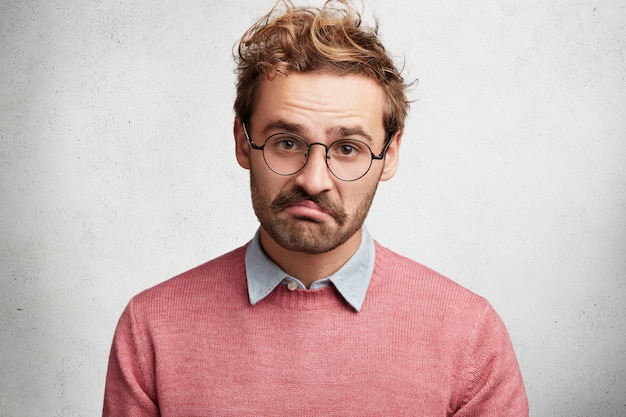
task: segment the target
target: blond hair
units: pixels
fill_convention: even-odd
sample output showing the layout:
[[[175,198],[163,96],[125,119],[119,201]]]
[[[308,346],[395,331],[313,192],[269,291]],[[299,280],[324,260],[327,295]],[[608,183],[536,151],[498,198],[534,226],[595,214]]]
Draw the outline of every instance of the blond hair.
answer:
[[[328,71],[340,74],[355,74],[365,76],[377,82],[383,90],[386,102],[383,122],[389,137],[403,128],[409,105],[406,95],[407,84],[387,53],[378,36],[378,26],[367,28],[362,25],[361,15],[349,0],[328,0],[322,8],[308,7],[296,7],[288,0],[282,0],[266,15],[249,28],[240,40],[235,54],[237,81],[237,94],[234,107],[236,116],[244,122],[249,122],[256,104],[259,86],[264,78],[271,79],[278,75],[286,75],[290,72],[301,73],[315,71]],[[281,3],[285,9],[279,14]]]

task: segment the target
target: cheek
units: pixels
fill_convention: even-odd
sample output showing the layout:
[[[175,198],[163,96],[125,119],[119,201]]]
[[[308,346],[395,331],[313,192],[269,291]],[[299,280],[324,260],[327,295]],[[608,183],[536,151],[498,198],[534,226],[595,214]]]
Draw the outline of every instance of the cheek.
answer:
[[[265,164],[265,163],[261,157],[261,161],[257,160],[251,163],[250,172],[251,187],[255,198],[263,200],[267,204],[271,203],[278,195],[283,190],[287,187],[288,177],[282,177],[270,171]]]
[[[344,187],[340,187],[339,192],[340,199],[344,209],[349,212],[353,212],[360,209],[364,203],[370,201],[373,193],[375,193],[378,181],[366,180],[366,177],[353,183],[346,183]],[[364,183],[357,184],[362,181]]]

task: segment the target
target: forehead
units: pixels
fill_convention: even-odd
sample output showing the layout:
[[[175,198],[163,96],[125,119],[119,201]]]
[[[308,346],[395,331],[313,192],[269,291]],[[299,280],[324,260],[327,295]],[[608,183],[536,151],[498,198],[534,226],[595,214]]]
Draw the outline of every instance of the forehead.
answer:
[[[362,75],[340,75],[323,72],[311,72],[309,73],[291,73],[286,76],[277,76],[271,80],[265,79],[260,85],[258,99],[251,121],[253,126],[262,130],[269,126],[278,122],[291,124],[300,126],[304,133],[317,133],[335,131],[345,128],[359,128],[373,137],[384,137],[384,96],[382,88],[374,81]]]

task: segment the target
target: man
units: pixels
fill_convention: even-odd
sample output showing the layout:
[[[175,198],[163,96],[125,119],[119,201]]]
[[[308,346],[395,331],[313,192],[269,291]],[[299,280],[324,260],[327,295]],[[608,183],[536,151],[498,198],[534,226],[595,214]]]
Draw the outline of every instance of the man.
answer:
[[[504,325],[485,300],[419,264],[395,254],[372,240],[362,226],[379,182],[389,179],[396,172],[407,104],[406,85],[374,33],[360,25],[360,16],[347,1],[328,1],[323,8],[295,8],[287,1],[282,15],[276,9],[252,27],[240,41],[234,131],[237,162],[250,172],[252,203],[261,227],[251,243],[133,297],[120,320],[111,350],[104,405],[104,416],[516,416],[528,416],[528,406],[520,371]]]

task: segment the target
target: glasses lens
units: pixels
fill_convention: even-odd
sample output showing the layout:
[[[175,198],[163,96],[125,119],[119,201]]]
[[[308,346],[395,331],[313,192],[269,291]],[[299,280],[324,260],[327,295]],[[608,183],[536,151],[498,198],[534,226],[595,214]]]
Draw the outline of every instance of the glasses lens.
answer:
[[[264,158],[269,168],[275,172],[282,175],[290,175],[295,173],[302,169],[307,161],[308,148],[306,142],[301,138],[287,134],[279,133],[269,137],[265,144],[263,152]]]
[[[332,143],[328,152],[327,164],[332,173],[340,179],[347,181],[352,181],[360,178],[368,172],[372,162],[372,153],[368,145],[361,141],[355,140],[342,140]]]
[[[326,163],[331,172],[338,178],[345,181],[354,181],[365,175],[371,167],[372,161],[372,152],[366,143],[356,140],[340,140],[331,144],[327,151]],[[309,148],[306,142],[300,137],[284,133],[279,133],[269,137],[263,148],[263,155],[266,163],[271,170],[280,175],[292,175],[301,170],[307,164]]]

